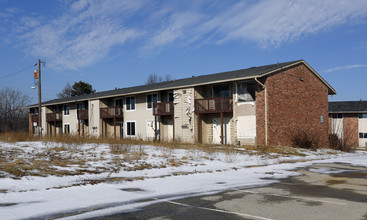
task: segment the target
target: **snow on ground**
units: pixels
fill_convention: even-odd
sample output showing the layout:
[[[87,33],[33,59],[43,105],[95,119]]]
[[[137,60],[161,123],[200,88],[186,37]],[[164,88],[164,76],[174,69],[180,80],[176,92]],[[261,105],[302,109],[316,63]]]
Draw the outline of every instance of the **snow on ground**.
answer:
[[[76,219],[84,218],[131,210],[154,203],[187,196],[210,194],[231,189],[257,186],[274,183],[277,179],[299,174],[291,170],[300,167],[304,167],[316,163],[325,163],[340,162],[367,167],[367,152],[359,151],[352,153],[342,153],[330,150],[307,151],[302,149],[297,149],[298,156],[293,155],[270,153],[258,153],[241,148],[229,150],[224,150],[220,148],[208,150],[195,148],[177,149],[166,147],[95,144],[85,144],[81,145],[43,142],[29,142],[7,143],[0,142],[0,155],[3,165],[0,169],[0,219],[20,219],[36,217],[45,217],[60,213],[80,213],[76,215],[64,216],[65,218]],[[22,173],[16,167],[22,166]],[[331,172],[325,169],[317,172]],[[9,164],[4,163],[9,160]]]

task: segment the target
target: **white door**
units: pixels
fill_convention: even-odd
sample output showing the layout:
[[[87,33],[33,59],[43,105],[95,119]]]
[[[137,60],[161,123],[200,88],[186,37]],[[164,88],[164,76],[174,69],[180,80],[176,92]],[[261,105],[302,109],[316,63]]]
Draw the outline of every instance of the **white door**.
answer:
[[[168,141],[172,141],[173,139],[173,123],[172,119],[168,119],[166,120],[167,124],[167,137]]]
[[[221,122],[220,118],[213,118],[213,124],[212,122],[213,128],[213,138],[212,142],[215,144],[221,144]],[[224,141],[223,139],[224,144],[231,144],[230,131],[230,118],[228,117],[224,117],[223,120],[223,129]]]
[[[153,139],[155,137],[155,133],[154,122],[153,120],[147,120],[146,123],[146,135],[147,139]]]

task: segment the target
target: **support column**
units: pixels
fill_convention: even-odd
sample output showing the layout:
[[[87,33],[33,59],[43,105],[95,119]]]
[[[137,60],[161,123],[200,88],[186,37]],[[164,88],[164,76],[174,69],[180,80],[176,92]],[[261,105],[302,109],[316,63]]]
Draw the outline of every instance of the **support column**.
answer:
[[[171,135],[173,135],[172,139],[173,137],[173,142],[175,142],[175,118],[173,114],[172,116],[172,122],[173,126],[172,124],[173,128],[173,134]]]
[[[157,141],[157,116],[156,115],[154,116],[155,126],[154,124],[155,128],[155,136],[154,141]]]
[[[223,130],[223,112],[220,113],[221,121],[221,144],[224,145],[224,141]]]
[[[116,117],[114,117],[114,139],[116,139]]]
[[[198,121],[198,143],[202,143],[202,136],[201,125],[200,114],[197,115]]]

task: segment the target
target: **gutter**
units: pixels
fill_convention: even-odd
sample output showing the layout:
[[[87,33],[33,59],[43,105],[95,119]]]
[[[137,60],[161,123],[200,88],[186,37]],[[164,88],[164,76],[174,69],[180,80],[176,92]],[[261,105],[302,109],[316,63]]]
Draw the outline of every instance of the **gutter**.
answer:
[[[266,86],[259,81],[258,80],[257,78],[254,78],[255,81],[264,88],[265,96],[264,94],[265,98],[264,97],[265,105],[265,145],[268,145],[268,127],[267,112],[267,90]]]

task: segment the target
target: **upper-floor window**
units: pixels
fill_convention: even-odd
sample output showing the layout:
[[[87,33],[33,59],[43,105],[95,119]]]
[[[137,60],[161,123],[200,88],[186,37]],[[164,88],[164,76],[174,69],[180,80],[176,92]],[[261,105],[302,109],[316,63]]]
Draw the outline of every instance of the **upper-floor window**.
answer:
[[[77,110],[83,110],[83,104],[81,103],[77,103],[76,108],[77,106]]]
[[[174,100],[173,92],[168,92],[168,102],[173,102]]]
[[[147,109],[151,109],[153,107],[153,103],[157,103],[158,99],[158,95],[156,94],[149,94],[146,96],[147,108]]]
[[[358,114],[359,118],[367,118],[367,113],[360,113]]]
[[[231,97],[231,93],[230,86],[228,85],[215,85],[211,88],[213,88],[213,97]]]
[[[333,119],[339,118],[343,118],[343,114],[341,113],[332,113],[331,116],[331,118],[335,118]]]
[[[64,105],[64,115],[70,115],[70,105]]]
[[[115,99],[114,104],[115,107],[123,107],[123,99]]]
[[[251,82],[240,82],[238,83],[237,84],[237,100],[238,102],[255,101],[256,97],[255,96],[255,83]]]
[[[135,97],[133,96],[129,96],[131,97],[126,97],[126,110],[135,110]]]

